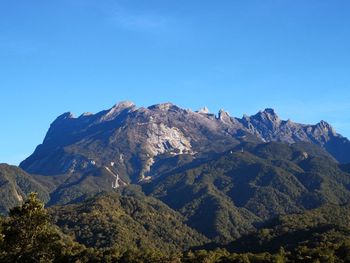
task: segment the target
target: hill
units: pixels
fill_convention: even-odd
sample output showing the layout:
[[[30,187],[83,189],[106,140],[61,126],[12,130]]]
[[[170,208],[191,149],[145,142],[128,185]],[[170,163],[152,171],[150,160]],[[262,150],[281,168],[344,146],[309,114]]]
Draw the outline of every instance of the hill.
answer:
[[[21,169],[15,166],[11,166],[6,164],[0,164],[0,214],[6,214],[9,210],[11,208],[21,204],[26,198],[30,192],[37,192],[41,199],[47,202],[49,199],[49,193],[46,187],[45,187],[36,180],[35,181],[34,177],[28,174]]]
[[[189,227],[185,223],[185,218],[165,205],[157,199],[151,197],[147,197],[136,187],[128,187],[121,192],[123,193],[113,192],[100,194],[79,204],[52,207],[50,211],[56,224],[67,234],[71,234],[81,243],[89,247],[102,248],[112,248],[124,251],[131,249],[154,249],[171,252],[178,251],[182,251],[198,245],[203,244],[209,241],[205,237]]]
[[[202,163],[181,167],[161,177],[143,185],[144,192],[159,199],[188,218],[187,223],[198,231],[219,242],[226,242],[256,228],[259,223],[279,215],[297,213],[316,208],[328,203],[337,205],[347,203],[350,199],[350,174],[344,172],[329,154],[318,147],[306,143],[291,145],[276,143],[256,144],[246,143]]]

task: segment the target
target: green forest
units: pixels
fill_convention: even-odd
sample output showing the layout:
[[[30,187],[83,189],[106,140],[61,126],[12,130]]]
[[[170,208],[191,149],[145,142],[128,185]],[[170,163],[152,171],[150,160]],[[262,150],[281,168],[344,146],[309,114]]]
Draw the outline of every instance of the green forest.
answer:
[[[149,181],[126,185],[117,189],[109,189],[110,172],[104,168],[91,169],[83,174],[52,176],[31,175],[17,167],[0,164],[0,211],[1,215],[0,232],[0,262],[204,262],[350,262],[350,175],[348,165],[339,164],[326,152],[318,147],[304,143],[289,145],[275,143],[257,144],[245,143],[243,153],[240,145],[229,151],[201,159],[192,160],[190,156],[184,154],[180,157],[166,156],[157,165],[160,175]]]
[[[168,218],[159,218],[152,215],[151,200],[148,205],[139,203],[129,196],[120,199],[136,218],[141,217],[145,225],[137,224],[137,218],[134,222],[126,221],[121,223],[98,225],[108,221],[113,222],[119,221],[106,218],[111,215],[97,211],[108,211],[110,204],[115,201],[115,196],[108,194],[86,202],[80,207],[74,207],[69,216],[63,215],[59,221],[55,219],[62,208],[46,209],[43,202],[38,198],[36,193],[31,193],[28,198],[22,205],[12,208],[7,216],[1,218],[0,252],[0,262],[136,262],[206,262],[350,262],[350,247],[349,206],[342,206],[328,205],[303,213],[277,217],[259,226],[257,231],[243,236],[225,245],[212,243],[208,243],[207,239],[194,231],[177,224],[170,218],[178,215],[167,214],[166,208],[160,213]],[[149,228],[155,227],[153,236],[149,236],[149,232],[142,232],[140,228],[145,228],[146,222]],[[120,236],[114,233],[123,231],[122,225],[129,226]],[[204,244],[191,247],[185,249],[184,244]],[[105,239],[96,228],[104,228]],[[83,214],[85,221],[74,222]],[[179,240],[172,245],[166,244],[171,241],[166,239]],[[94,207],[89,206],[89,202],[94,202]],[[94,235],[100,235],[95,239],[89,236]],[[74,229],[68,229],[73,222]],[[167,237],[174,230],[173,237]],[[122,213],[120,209],[116,209],[116,213]]]

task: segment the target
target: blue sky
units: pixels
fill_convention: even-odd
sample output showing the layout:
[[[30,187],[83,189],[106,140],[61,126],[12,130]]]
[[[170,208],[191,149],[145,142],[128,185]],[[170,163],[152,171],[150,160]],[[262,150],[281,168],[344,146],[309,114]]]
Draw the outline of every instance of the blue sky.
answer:
[[[62,0],[58,1],[36,0],[0,0],[0,162],[17,164],[31,153],[37,144],[41,143],[51,122],[61,113],[71,111],[78,115],[86,111],[95,112],[105,109],[122,100],[130,100],[141,106],[170,101],[186,108],[196,109],[206,105],[214,112],[223,108],[235,116],[254,113],[266,107],[275,108],[282,118],[308,123],[315,123],[323,119],[331,123],[339,133],[350,137],[350,0],[222,0],[218,1],[194,0]]]

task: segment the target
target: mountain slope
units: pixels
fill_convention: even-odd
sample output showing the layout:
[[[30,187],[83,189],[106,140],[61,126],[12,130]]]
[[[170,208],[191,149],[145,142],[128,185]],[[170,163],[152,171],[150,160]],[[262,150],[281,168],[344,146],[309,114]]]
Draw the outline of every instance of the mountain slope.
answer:
[[[288,143],[303,142],[309,142],[322,147],[328,151],[334,158],[343,163],[350,162],[350,141],[337,133],[331,125],[324,121],[321,121],[315,125],[308,125],[296,123],[289,120],[285,121],[280,119],[279,117],[273,109],[266,109],[252,116],[245,116],[241,119],[237,119],[245,128],[245,129],[259,138],[267,142],[272,141]]]
[[[237,132],[236,125],[229,125],[215,119],[215,117],[182,109],[169,103],[152,106],[148,108],[137,108],[131,103],[126,102],[118,104],[109,110],[92,115],[85,114],[76,119],[69,112],[57,118],[52,124],[43,142],[28,159],[22,162],[20,166],[28,172],[45,175],[62,174],[81,172],[94,166],[101,167],[106,166],[115,168],[123,180],[127,181],[136,182],[145,178],[154,162],[154,158],[163,154],[179,155],[185,153],[193,154],[214,151],[219,152],[225,150],[228,146],[237,144],[238,140],[231,135]]]
[[[245,116],[241,119],[232,117],[221,109],[217,116],[205,110],[195,112],[180,108],[170,103],[154,105],[147,108],[137,108],[132,102],[122,102],[107,110],[94,114],[86,113],[77,118],[70,113],[66,113],[60,116],[52,123],[42,144],[38,146],[34,153],[21,163],[21,168],[30,173],[40,174],[61,182],[50,188],[51,196],[49,205],[75,203],[101,191],[109,191],[127,184],[140,184],[173,174],[180,182],[178,171],[207,163],[232,149],[237,152],[246,147],[245,154],[234,154],[237,160],[228,161],[227,169],[239,169],[234,172],[240,174],[239,187],[230,187],[232,193],[226,193],[224,189],[213,187],[200,187],[201,180],[193,180],[192,184],[206,193],[204,200],[198,199],[198,207],[209,202],[222,204],[226,210],[217,205],[212,208],[227,211],[224,217],[247,222],[242,228],[247,231],[255,217],[264,218],[280,213],[296,212],[301,207],[314,207],[326,201],[339,202],[347,198],[347,187],[344,179],[333,178],[333,167],[337,165],[337,161],[346,162],[350,157],[347,139],[336,133],[330,125],[323,121],[315,125],[307,125],[281,120],[273,109],[267,109],[249,117]],[[242,231],[233,226],[225,233],[206,233],[211,236],[230,236]],[[222,169],[218,164],[217,171],[206,171],[210,182]],[[269,184],[257,190],[250,178],[261,178],[258,184]],[[250,149],[249,143],[253,145],[265,142],[277,142],[281,144],[271,144]],[[232,183],[232,178],[224,174],[219,181]],[[326,160],[322,166],[322,160],[307,158],[313,154]],[[304,149],[299,151],[295,146],[290,148],[290,144],[301,144]],[[274,152],[274,161],[266,160]],[[243,167],[236,167],[239,162],[245,163]],[[209,221],[222,220],[212,217]],[[326,171],[327,176],[323,176],[322,170]],[[259,153],[260,147],[266,153]],[[340,177],[337,169],[334,173]],[[260,199],[261,205],[255,202]],[[232,200],[236,205],[231,207]],[[313,167],[309,172],[308,166]],[[254,200],[249,199],[254,196]]]
[[[197,157],[204,153],[223,152],[244,141],[257,142],[268,142],[273,141],[285,143],[308,142],[324,148],[335,158],[342,163],[350,162],[350,144],[349,140],[336,133],[330,125],[323,121],[315,125],[307,125],[281,120],[273,109],[266,109],[252,116],[245,116],[241,119],[232,117],[226,112],[221,109],[217,116],[206,111],[192,112],[194,111],[182,109],[170,103],[165,103],[151,106],[147,108],[137,108],[132,102],[121,102],[110,109],[94,114],[86,113],[77,118],[71,113],[66,113],[60,116],[52,123],[42,144],[38,146],[33,154],[21,163],[20,167],[30,173],[48,175],[83,173],[92,167],[114,167],[124,182],[136,182],[147,179],[154,172],[152,168],[159,158],[164,155],[173,155],[190,154]]]
[[[320,206],[326,203],[341,204],[350,201],[350,174],[343,172],[338,165],[329,154],[318,147],[308,144],[296,144],[290,146],[278,143],[256,144],[247,143],[239,146],[206,162],[189,167],[183,167],[151,182],[143,185],[143,189],[147,194],[158,198],[188,218],[188,224],[210,238],[220,241],[227,241],[253,229],[255,224],[278,215],[295,213]]]
[[[134,247],[140,249],[160,249],[163,251],[181,251],[195,245],[203,244],[208,241],[204,236],[186,226],[182,216],[169,208],[157,199],[147,197],[135,187],[128,187],[120,193],[112,192],[99,195],[82,203],[74,205],[56,206],[50,210],[57,224],[65,232],[69,234],[73,234],[79,242],[91,247],[102,247],[100,248],[113,247],[124,251]]]
[[[30,192],[37,192],[40,198],[45,201],[49,201],[49,194],[46,187],[45,187],[37,181],[30,175],[25,172],[21,169],[17,167],[4,164],[0,164],[0,214],[6,214],[10,208],[17,206],[25,199]]]
[[[243,253],[248,252],[262,252],[266,251],[273,252],[277,252],[281,246],[290,251],[302,246],[310,248],[327,246],[331,244],[340,246],[344,241],[349,242],[350,227],[349,222],[350,215],[349,204],[342,206],[328,204],[319,208],[308,211],[304,213],[281,216],[267,223],[261,227],[258,232],[252,233],[234,241],[234,242],[227,247],[232,251]]]

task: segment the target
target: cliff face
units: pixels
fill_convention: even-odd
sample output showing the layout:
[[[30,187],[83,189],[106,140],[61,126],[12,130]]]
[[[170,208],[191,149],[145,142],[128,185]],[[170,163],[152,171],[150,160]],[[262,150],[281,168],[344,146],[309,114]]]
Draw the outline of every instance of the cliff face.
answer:
[[[350,199],[350,181],[349,164],[339,164],[350,161],[350,149],[348,140],[335,132],[329,124],[323,121],[312,126],[283,120],[270,108],[251,116],[233,117],[223,110],[216,115],[205,108],[196,112],[180,108],[170,103],[157,104],[146,108],[139,108],[130,102],[122,102],[109,109],[95,114],[85,113],[76,118],[72,113],[64,113],[52,123],[42,144],[20,165],[26,172],[14,167],[0,166],[0,181],[3,197],[0,203],[0,213],[5,213],[10,207],[19,204],[29,191],[40,191],[48,206],[77,204],[85,200],[91,203],[87,206],[74,205],[62,209],[57,218],[66,217],[67,222],[71,222],[71,209],[79,211],[74,222],[80,222],[79,210],[94,206],[93,195],[117,192],[119,196],[103,199],[103,204],[110,203],[109,209],[132,214],[126,229],[136,229],[149,219],[155,224],[157,230],[164,221],[163,213],[157,214],[163,208],[167,219],[171,212],[174,216],[169,224],[184,229],[190,242],[199,243],[207,238],[217,242],[227,242],[254,229],[263,222],[280,215],[301,212],[328,204],[339,205],[347,204]],[[112,229],[123,228],[118,213],[106,213],[106,218],[114,217]],[[122,197],[133,187],[137,187],[137,198]],[[134,211],[144,211],[137,222],[133,219]],[[148,204],[151,199],[156,201],[154,208]],[[173,241],[182,244],[174,235]],[[124,235],[118,235],[117,240],[123,239]],[[134,209],[143,206],[145,210]],[[188,225],[194,232],[182,225]],[[91,219],[84,221],[89,225]],[[135,204],[136,198],[141,203]],[[152,231],[142,234],[147,236]],[[124,200],[119,206],[119,200]]]
[[[350,153],[350,143],[348,139],[336,133],[333,127],[325,121],[321,121],[314,125],[301,124],[293,122],[290,120],[285,121],[280,119],[273,109],[266,109],[252,116],[245,116],[241,119],[237,119],[244,127],[249,132],[253,134],[263,141],[268,142],[272,141],[292,144],[298,142],[307,142],[315,144],[325,149],[337,160],[343,163],[350,162],[350,158],[347,153]]]
[[[221,121],[214,116],[206,113],[198,113],[182,109],[170,103],[155,105],[148,108],[137,108],[131,103],[123,102],[106,111],[95,114],[84,114],[76,119],[71,113],[66,113],[57,118],[52,124],[43,142],[30,157],[21,163],[21,167],[30,172],[48,175],[62,174],[80,172],[90,168],[107,166],[115,170],[127,181],[136,181],[144,179],[158,156],[163,155],[174,156],[183,154],[196,155],[206,152],[220,152],[239,143],[235,136],[242,126],[233,118],[227,123]]]
[[[52,123],[42,144],[38,146],[34,153],[19,165],[27,172],[46,175],[69,174],[83,173],[92,169],[106,167],[119,176],[125,182],[136,182],[149,179],[152,174],[152,170],[160,159],[168,158],[185,155],[197,158],[210,154],[223,152],[235,146],[243,141],[256,142],[269,142],[273,141],[291,144],[298,142],[309,142],[325,148],[336,159],[341,162],[350,162],[350,144],[348,140],[335,132],[329,124],[323,121],[315,125],[307,125],[281,120],[273,109],[266,109],[252,116],[245,116],[241,119],[232,117],[226,112],[221,109],[217,116],[209,113],[207,108],[198,112],[182,109],[170,103],[165,103],[151,106],[147,108],[137,108],[132,102],[121,102],[108,110],[102,111],[96,114],[86,113],[77,118],[71,113],[66,113],[60,116]]]

